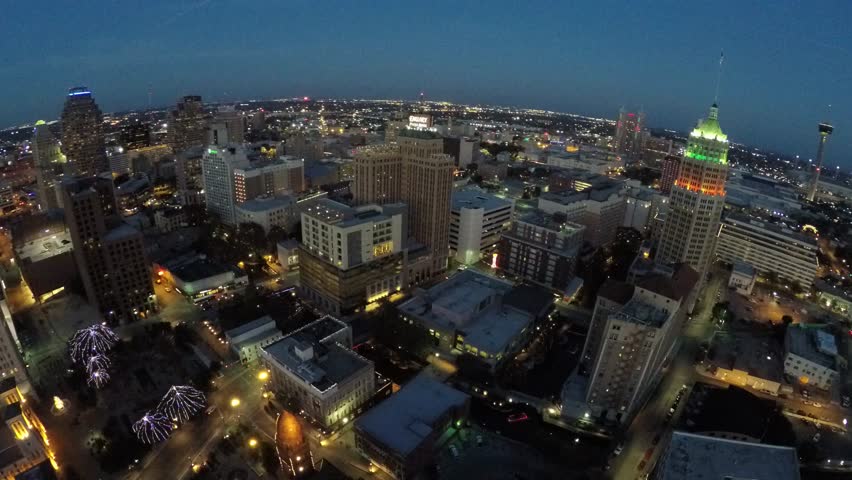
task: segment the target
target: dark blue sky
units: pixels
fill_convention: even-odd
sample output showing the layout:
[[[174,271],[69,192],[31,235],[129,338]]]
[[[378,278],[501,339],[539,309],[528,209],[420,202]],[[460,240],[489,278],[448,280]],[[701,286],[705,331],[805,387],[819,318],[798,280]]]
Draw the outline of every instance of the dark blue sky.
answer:
[[[105,111],[147,106],[147,91],[152,88],[154,105],[172,104],[179,95],[197,93],[212,101],[309,95],[313,97],[414,98],[421,89],[432,99],[539,107],[613,118],[620,105],[645,107],[651,126],[688,130],[712,102],[720,49],[726,53],[720,100],[720,122],[734,140],[812,157],[816,148],[816,124],[827,116],[828,103],[836,132],[827,149],[827,161],[852,168],[852,124],[849,113],[852,102],[852,1],[693,2],[663,1],[525,2],[494,0],[479,2],[433,0],[420,2],[285,0],[51,0],[39,2],[5,2],[0,20],[0,83],[3,92],[0,127],[58,116],[66,88],[80,84],[89,86]]]

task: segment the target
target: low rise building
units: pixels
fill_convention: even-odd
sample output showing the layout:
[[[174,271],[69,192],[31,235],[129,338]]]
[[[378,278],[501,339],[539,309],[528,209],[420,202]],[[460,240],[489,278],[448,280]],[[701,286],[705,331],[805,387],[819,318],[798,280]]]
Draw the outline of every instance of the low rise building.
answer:
[[[231,350],[240,360],[242,364],[248,364],[253,362],[259,358],[261,349],[283,338],[283,335],[276,325],[275,321],[270,316],[266,315],[257,319],[225,332],[225,336]]]
[[[733,288],[741,295],[750,295],[756,282],[757,274],[755,270],[751,265],[742,262],[738,262],[733,265],[728,283],[728,287]]]
[[[822,306],[844,316],[848,319],[852,319],[852,294],[845,289],[832,285],[823,280],[817,280],[814,285],[817,291],[817,296],[818,300]]]
[[[358,419],[355,424],[355,445],[358,451],[372,463],[395,479],[404,480],[415,478],[434,459],[436,447],[439,441],[468,415],[470,399],[467,395],[421,373],[400,390]]]
[[[504,297],[514,289],[513,284],[466,269],[427,290],[416,292],[412,298],[400,305],[399,309],[401,320],[418,326],[435,338],[439,349],[467,353],[476,357],[493,368],[506,358],[526,344],[531,326],[535,319],[533,314],[504,301]]]
[[[754,443],[675,431],[653,475],[654,480],[712,479],[796,480],[800,479],[798,456],[795,448]]]
[[[284,196],[274,197],[264,196],[255,198],[237,205],[235,211],[237,224],[246,223],[254,223],[261,226],[266,234],[274,227],[279,227],[289,231],[299,220],[296,208],[296,202],[291,196]]]
[[[199,302],[216,294],[228,291],[234,291],[244,288],[248,283],[248,278],[245,272],[239,268],[225,265],[201,255],[187,255],[167,261],[160,268],[161,276],[172,282],[178,292],[195,302]]]
[[[64,291],[70,280],[78,275],[77,267],[74,258],[72,240],[64,219],[63,210],[49,210],[41,214],[23,217],[12,228],[12,243],[16,261],[21,273],[36,301],[42,302],[55,295]]]
[[[838,378],[841,364],[845,369],[846,361],[839,355],[835,336],[827,330],[800,324],[788,326],[785,337],[784,373],[799,384],[803,386],[811,386],[825,390],[829,390]]]
[[[373,363],[352,351],[352,331],[348,325],[330,316],[325,316],[287,335],[283,338],[261,349],[262,362],[270,371],[272,388],[279,394],[279,398],[295,401],[306,414],[328,429],[333,429],[346,423],[360,412],[364,403],[371,399],[375,391],[375,375]]]
[[[731,264],[739,262],[750,264],[762,275],[774,274],[789,282],[798,282],[801,287],[807,288],[811,286],[815,279],[818,267],[817,253],[818,247],[816,240],[804,234],[793,231],[782,224],[775,224],[739,214],[728,214],[722,220],[716,247],[716,257],[722,261]]]
[[[503,234],[499,244],[496,267],[512,275],[559,292],[566,292],[574,276],[577,257],[583,241],[585,227],[576,223],[566,221],[564,216],[548,214],[536,211],[515,220],[508,231]]]
[[[450,250],[457,262],[468,265],[478,262],[482,256],[495,248],[503,232],[509,228],[513,212],[513,202],[485,192],[477,188],[467,188],[453,193],[451,210],[449,236]]]
[[[154,224],[161,233],[169,233],[187,225],[187,215],[186,210],[179,208],[166,208],[158,210],[154,213]]]
[[[288,239],[277,243],[278,262],[281,266],[284,273],[292,271],[298,270],[299,266],[299,242],[292,239]]]

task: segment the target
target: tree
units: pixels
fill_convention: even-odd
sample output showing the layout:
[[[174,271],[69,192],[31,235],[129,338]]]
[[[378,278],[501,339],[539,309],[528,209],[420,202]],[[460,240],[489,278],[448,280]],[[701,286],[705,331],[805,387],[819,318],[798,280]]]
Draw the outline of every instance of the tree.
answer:
[[[784,326],[787,327],[793,323],[794,319],[789,315],[783,315],[781,319]]]

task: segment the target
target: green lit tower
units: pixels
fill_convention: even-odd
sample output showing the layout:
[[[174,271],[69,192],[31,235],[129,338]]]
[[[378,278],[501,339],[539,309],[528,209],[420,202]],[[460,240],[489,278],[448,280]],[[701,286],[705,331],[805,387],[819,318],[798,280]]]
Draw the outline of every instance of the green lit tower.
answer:
[[[707,117],[699,122],[689,135],[688,145],[683,157],[677,178],[673,186],[668,211],[655,258],[662,263],[670,264],[685,262],[701,274],[705,271],[712,259],[714,244],[725,199],[725,185],[728,169],[727,155],[729,146],[727,136],[722,132],[718,120],[718,107],[713,103]]]
[[[833,132],[833,126],[826,122],[824,123],[820,123],[818,127],[820,137],[819,140],[816,163],[814,169],[808,188],[806,197],[808,201],[814,201],[818,187],[823,160],[824,146],[828,138]]]

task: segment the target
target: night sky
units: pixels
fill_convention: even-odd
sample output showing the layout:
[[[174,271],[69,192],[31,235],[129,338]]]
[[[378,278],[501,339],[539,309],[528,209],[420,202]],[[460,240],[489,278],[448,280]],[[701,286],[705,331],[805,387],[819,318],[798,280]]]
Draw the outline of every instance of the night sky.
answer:
[[[432,1],[174,0],[51,0],[37,2],[4,2],[0,23],[0,84],[3,88],[0,127],[58,117],[67,87],[89,85],[105,112],[147,106],[150,88],[155,107],[173,103],[178,96],[196,92],[211,101],[299,96],[415,99],[422,89],[429,99],[536,107],[613,118],[620,106],[645,108],[651,126],[688,130],[712,102],[720,51],[726,52],[719,104],[721,125],[733,140],[809,157],[816,153],[817,123],[829,116],[837,129],[827,149],[827,162],[852,168],[852,124],[849,113],[852,101],[852,1],[681,2],[455,1]]]

